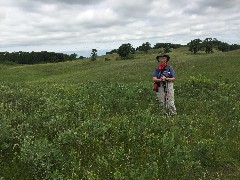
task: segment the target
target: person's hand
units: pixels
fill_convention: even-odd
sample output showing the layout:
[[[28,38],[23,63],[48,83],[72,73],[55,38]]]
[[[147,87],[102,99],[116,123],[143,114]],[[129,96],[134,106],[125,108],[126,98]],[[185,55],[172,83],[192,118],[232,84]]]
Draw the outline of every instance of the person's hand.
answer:
[[[165,78],[167,77],[163,76],[161,77],[162,81],[165,81],[167,79]]]

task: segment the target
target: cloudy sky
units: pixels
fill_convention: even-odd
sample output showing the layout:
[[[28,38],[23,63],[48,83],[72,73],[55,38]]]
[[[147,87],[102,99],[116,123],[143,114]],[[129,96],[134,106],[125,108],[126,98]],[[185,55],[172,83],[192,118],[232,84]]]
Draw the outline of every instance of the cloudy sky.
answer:
[[[152,46],[159,42],[167,42],[185,44],[192,40],[198,38],[203,39],[210,37],[232,44],[240,44],[240,0],[0,0],[0,51],[55,51],[86,50],[95,48],[98,50],[118,48],[121,44],[130,43],[136,48],[143,43],[150,42]]]

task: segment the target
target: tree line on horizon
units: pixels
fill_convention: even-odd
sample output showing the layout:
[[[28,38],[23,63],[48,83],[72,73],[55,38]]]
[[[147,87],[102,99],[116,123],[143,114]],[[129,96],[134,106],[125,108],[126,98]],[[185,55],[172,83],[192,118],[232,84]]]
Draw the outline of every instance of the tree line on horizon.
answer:
[[[147,53],[152,49],[159,49],[163,48],[164,52],[167,53],[168,53],[173,49],[179,48],[185,46],[185,45],[169,43],[156,43],[152,48],[151,45],[149,42],[146,42],[139,46],[140,47],[134,48],[130,43],[122,44],[118,49],[114,49],[109,52],[106,52],[106,54],[111,54],[115,53],[119,54],[120,57],[124,59],[124,58],[128,58],[129,53],[130,54],[133,54],[138,51],[143,51],[141,52]]]
[[[0,52],[0,62],[3,62],[8,61],[20,64],[33,64],[44,63],[48,63],[55,62],[55,63],[59,62],[63,62],[68,61],[75,60],[77,56],[75,53],[70,55],[62,53],[49,52],[45,51],[37,52],[31,51],[33,52],[26,52],[20,51],[18,52]]]
[[[209,53],[213,53],[213,49],[215,48],[219,51],[225,52],[240,49],[240,45],[238,44],[233,44],[231,45],[225,42],[220,41],[215,38],[206,38],[205,40],[197,39],[192,40],[186,45],[177,44],[169,43],[156,43],[152,48],[150,43],[148,42],[144,43],[140,46],[135,49],[130,43],[124,44],[123,44],[118,48],[106,53],[106,54],[110,54],[117,53],[123,59],[129,59],[130,56],[131,58],[131,54],[135,54],[136,51],[141,51],[147,54],[149,50],[154,49],[163,49],[163,53],[167,53],[171,52],[171,49],[174,49],[182,47],[189,47],[189,51],[193,52],[195,54],[200,51],[204,51],[208,54]]]
[[[192,40],[186,45],[177,44],[169,43],[157,43],[152,47],[150,43],[146,42],[136,48],[135,48],[129,43],[122,44],[118,49],[114,49],[109,52],[106,52],[106,54],[114,54],[114,53],[118,54],[121,59],[131,59],[136,52],[140,52],[147,53],[152,49],[162,49],[163,53],[168,53],[177,48],[184,47],[189,47],[189,51],[193,52],[195,54],[200,51],[204,51],[208,54],[209,53],[213,53],[214,48],[220,51],[225,52],[240,49],[240,44],[235,44],[229,45],[228,43],[219,41],[215,38],[206,38],[205,40],[197,39]],[[13,53],[5,52],[0,52],[0,62],[4,62],[8,61],[20,64],[28,64],[49,63],[53,63],[69,61],[77,59],[77,54],[72,54],[70,55],[62,53],[49,52],[45,51],[37,52],[31,51],[33,52],[24,52],[21,51],[17,52],[11,52]],[[90,60],[95,61],[97,58],[97,49],[92,49]],[[78,59],[82,59],[85,57],[79,55]]]
[[[190,40],[192,41],[187,44],[188,48],[189,46],[189,51],[193,52],[195,54],[199,51],[204,51],[208,54],[209,53],[213,53],[213,48],[215,48],[220,51],[225,52],[240,49],[240,45],[239,44],[235,44],[229,45],[228,43],[219,41],[215,38],[207,38],[204,40],[202,40],[198,38],[199,39]]]

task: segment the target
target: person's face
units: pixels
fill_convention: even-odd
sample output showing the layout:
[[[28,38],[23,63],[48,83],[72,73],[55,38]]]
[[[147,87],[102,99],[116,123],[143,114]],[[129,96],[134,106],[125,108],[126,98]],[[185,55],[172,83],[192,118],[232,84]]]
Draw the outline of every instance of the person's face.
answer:
[[[167,61],[167,57],[161,57],[160,56],[159,61],[161,64],[165,64]]]

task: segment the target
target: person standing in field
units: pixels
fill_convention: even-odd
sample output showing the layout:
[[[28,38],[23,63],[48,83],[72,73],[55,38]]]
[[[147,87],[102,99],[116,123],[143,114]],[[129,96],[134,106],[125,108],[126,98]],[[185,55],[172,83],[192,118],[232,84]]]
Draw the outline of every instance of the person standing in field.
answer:
[[[156,59],[159,63],[159,65],[154,69],[153,76],[154,86],[153,90],[156,91],[156,94],[159,101],[162,112],[161,113],[165,115],[173,115],[177,114],[174,100],[174,91],[173,82],[175,79],[175,74],[174,70],[172,66],[168,65],[169,59],[170,61],[170,56],[162,53],[156,57]]]

